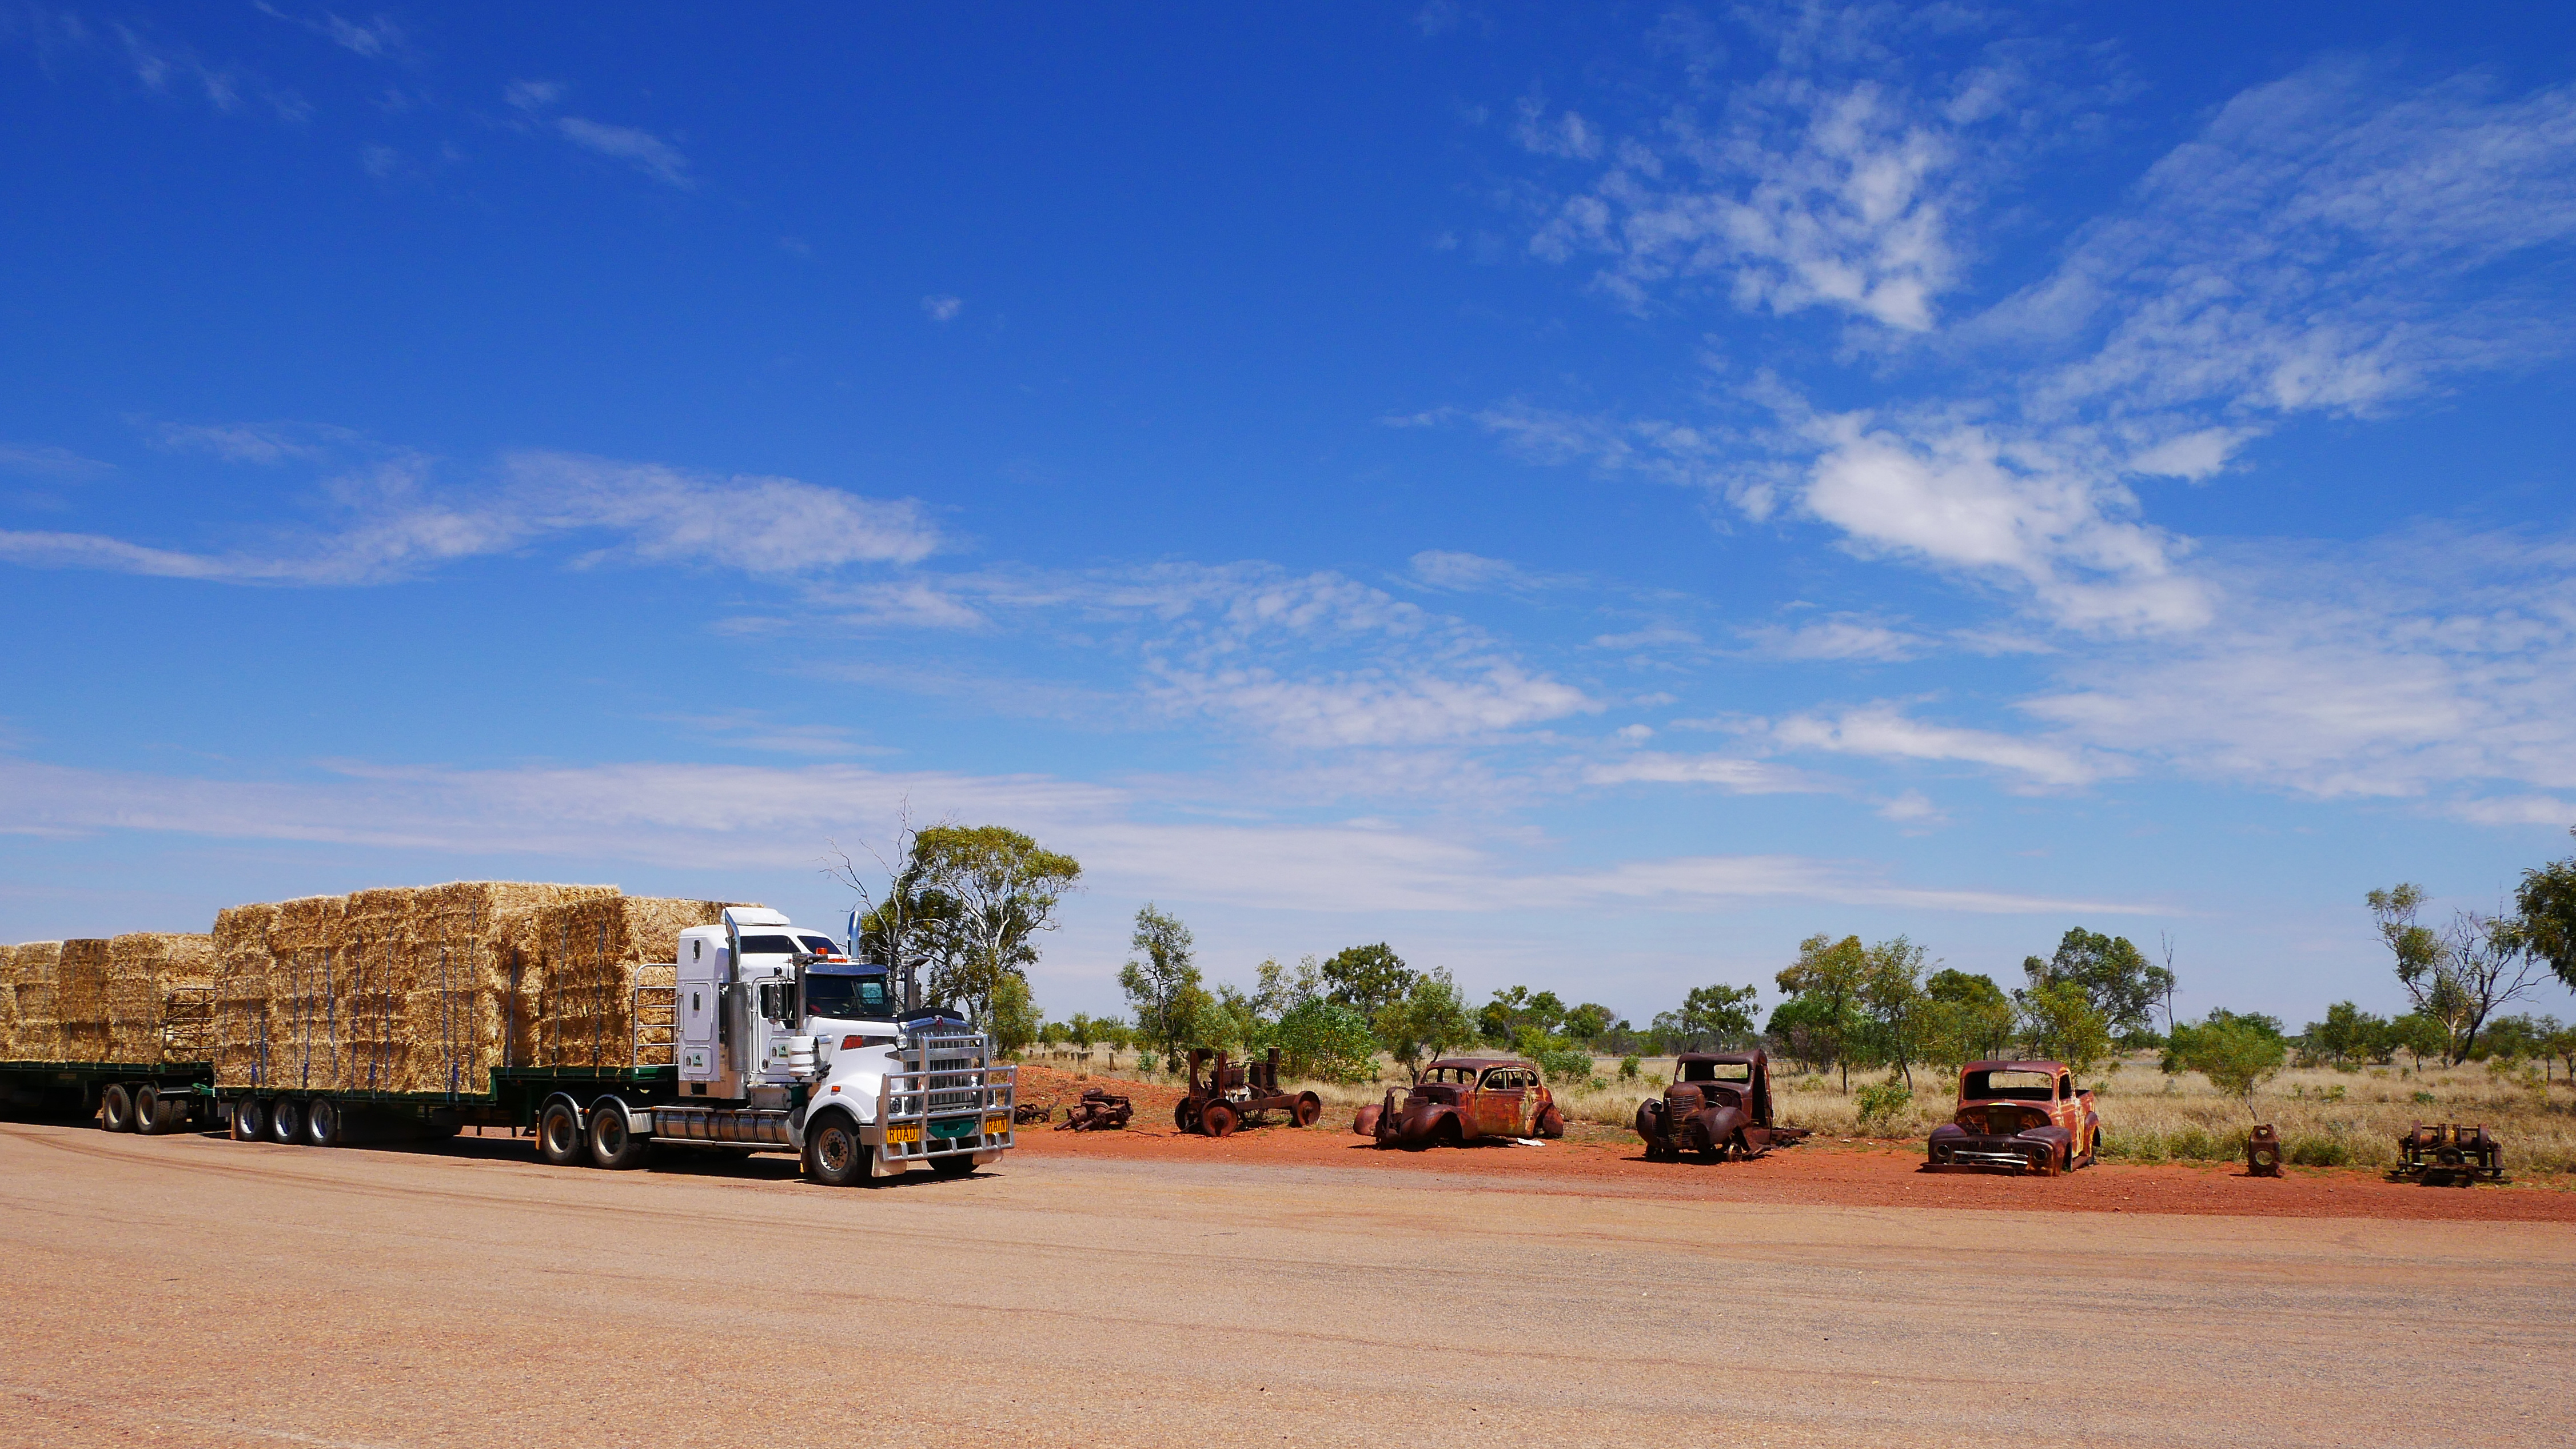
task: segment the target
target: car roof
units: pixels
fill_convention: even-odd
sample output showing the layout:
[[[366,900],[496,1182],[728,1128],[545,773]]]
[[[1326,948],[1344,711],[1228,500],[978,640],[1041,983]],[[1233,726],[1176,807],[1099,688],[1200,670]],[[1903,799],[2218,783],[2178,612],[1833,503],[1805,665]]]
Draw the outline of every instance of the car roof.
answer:
[[[1752,1064],[1765,1059],[1765,1054],[1759,1051],[1744,1051],[1746,1052],[1681,1053],[1674,1059],[1678,1062],[1702,1062],[1740,1064]]]
[[[1962,1074],[1997,1071],[2024,1071],[2053,1074],[2065,1074],[2070,1071],[2063,1063],[2044,1060],[2027,1061],[1983,1061],[1970,1063],[1962,1068]]]
[[[1515,1067],[1535,1070],[1535,1065],[1526,1060],[1514,1057],[1488,1056],[1446,1057],[1434,1060],[1426,1070],[1444,1067],[1463,1068],[1480,1070],[1495,1067]]]

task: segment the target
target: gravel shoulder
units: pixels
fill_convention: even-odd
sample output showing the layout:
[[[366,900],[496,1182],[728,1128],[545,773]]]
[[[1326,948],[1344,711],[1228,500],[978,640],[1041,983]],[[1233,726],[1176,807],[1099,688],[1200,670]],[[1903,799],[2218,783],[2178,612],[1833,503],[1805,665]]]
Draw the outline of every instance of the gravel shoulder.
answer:
[[[2387,1437],[2390,1384],[2473,1381],[2480,1412],[2407,1421],[2406,1443],[2558,1443],[2572,1353],[2559,1321],[2576,1288],[2576,1229],[2557,1223],[2148,1215],[1737,1200],[1618,1190],[1533,1171],[1398,1171],[1349,1159],[1180,1160],[1083,1147],[1022,1151],[974,1178],[836,1191],[799,1182],[785,1158],[676,1157],[675,1169],[626,1174],[539,1166],[520,1141],[466,1138],[434,1150],[313,1149],[0,1123],[0,1442],[31,1445],[1242,1444],[1539,1443],[2337,1445]]]

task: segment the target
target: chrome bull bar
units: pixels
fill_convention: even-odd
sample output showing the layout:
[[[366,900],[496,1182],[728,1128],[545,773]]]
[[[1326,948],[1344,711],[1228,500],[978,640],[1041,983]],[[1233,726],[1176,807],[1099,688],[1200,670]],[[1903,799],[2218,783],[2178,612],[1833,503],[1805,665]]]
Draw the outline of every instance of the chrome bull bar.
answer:
[[[1016,1143],[1013,1123],[1017,1067],[994,1062],[991,1039],[981,1033],[909,1036],[896,1048],[897,1068],[884,1074],[879,1121],[862,1134],[891,1164],[1010,1149]]]

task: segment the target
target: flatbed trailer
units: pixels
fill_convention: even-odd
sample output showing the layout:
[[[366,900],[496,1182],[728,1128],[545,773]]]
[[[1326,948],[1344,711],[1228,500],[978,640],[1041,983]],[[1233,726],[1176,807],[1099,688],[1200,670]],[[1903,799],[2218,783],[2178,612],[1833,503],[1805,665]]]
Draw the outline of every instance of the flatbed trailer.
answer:
[[[111,1129],[159,1133],[214,1120],[214,1067],[208,1061],[143,1063],[0,1060],[0,1105],[16,1112],[69,1117],[98,1117]]]

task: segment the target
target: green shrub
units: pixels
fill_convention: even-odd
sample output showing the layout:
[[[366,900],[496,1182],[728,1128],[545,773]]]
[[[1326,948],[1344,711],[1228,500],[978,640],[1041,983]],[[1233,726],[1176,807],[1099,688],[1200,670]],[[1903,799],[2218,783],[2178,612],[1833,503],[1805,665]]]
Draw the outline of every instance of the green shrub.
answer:
[[[2100,1154],[2106,1158],[2125,1161],[2153,1163],[2165,1160],[2167,1154],[2164,1140],[2155,1133],[2106,1130],[2101,1137]]]
[[[1893,1077],[1883,1083],[1863,1087],[1857,1094],[1858,1124],[1864,1135],[1876,1135],[1871,1132],[1873,1125],[1882,1129],[1892,1126],[1896,1117],[1911,1106],[1914,1094],[1901,1080]]]
[[[1641,1076],[1641,1059],[1638,1055],[1630,1054],[1622,1058],[1619,1068],[1619,1078],[1624,1081],[1633,1081]]]
[[[2418,1105],[2434,1105],[2437,1100],[2435,1094],[2427,1090],[2418,1090],[2412,1094],[2412,1101]]]
[[[2341,1139],[2331,1136],[2303,1136],[2292,1140],[2287,1159],[2292,1163],[2303,1166],[2334,1167],[2348,1165],[2352,1153]]]

